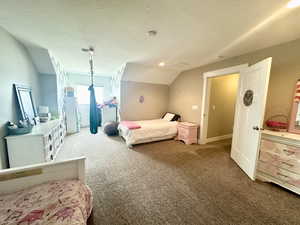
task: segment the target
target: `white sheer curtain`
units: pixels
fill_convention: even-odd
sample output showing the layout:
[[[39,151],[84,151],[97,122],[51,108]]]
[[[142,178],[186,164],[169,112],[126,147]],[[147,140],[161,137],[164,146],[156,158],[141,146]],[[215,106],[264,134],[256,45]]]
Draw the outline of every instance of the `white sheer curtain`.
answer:
[[[88,91],[89,86],[83,85],[77,85],[76,88],[76,95],[78,103],[79,112],[80,116],[80,123],[81,127],[88,127],[89,125],[89,114],[90,96],[89,89]],[[103,94],[103,87],[98,87],[96,86],[94,87],[96,96],[96,100],[98,104],[102,104],[104,99]]]

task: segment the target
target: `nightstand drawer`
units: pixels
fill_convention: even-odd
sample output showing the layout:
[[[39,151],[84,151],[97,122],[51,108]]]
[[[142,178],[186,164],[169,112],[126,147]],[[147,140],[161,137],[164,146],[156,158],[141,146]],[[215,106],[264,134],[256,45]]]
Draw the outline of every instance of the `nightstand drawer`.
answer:
[[[183,137],[187,137],[189,134],[189,130],[186,129],[181,127],[178,127],[178,134]]]

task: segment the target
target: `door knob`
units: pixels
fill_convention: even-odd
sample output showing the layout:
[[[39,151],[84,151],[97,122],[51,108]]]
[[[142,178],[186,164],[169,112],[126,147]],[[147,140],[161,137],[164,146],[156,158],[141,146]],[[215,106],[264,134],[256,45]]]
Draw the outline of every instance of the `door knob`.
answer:
[[[255,126],[254,125],[253,130],[258,130],[256,131],[263,130],[263,128],[261,128],[257,127],[259,126]]]

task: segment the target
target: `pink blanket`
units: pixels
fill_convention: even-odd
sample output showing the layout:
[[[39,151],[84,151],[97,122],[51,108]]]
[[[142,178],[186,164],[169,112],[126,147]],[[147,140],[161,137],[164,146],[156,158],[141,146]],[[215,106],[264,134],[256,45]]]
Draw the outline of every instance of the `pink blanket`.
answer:
[[[128,129],[132,130],[133,129],[137,129],[141,128],[141,126],[132,121],[121,121],[121,123],[122,125],[127,127]]]
[[[52,181],[13,193],[4,195],[0,195],[0,224],[7,225],[66,225],[86,225],[87,220],[91,213],[92,207],[92,194],[89,188],[84,184],[77,180],[66,180],[62,181]]]

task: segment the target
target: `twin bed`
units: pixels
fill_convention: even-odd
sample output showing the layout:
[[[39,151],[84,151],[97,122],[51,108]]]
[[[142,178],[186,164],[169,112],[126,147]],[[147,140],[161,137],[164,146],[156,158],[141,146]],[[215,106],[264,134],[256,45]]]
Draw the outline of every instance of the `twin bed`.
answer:
[[[86,225],[92,210],[92,194],[85,182],[84,176],[85,172],[85,158],[76,159],[54,163],[47,163],[19,168],[16,168],[0,171],[0,225],[39,225],[43,224],[48,225]]]
[[[177,122],[180,118],[180,116],[175,114],[167,113],[160,119],[150,120],[136,121],[132,121],[137,125],[136,128],[132,129],[124,123],[121,122],[119,126],[119,131],[120,135],[124,138],[128,147],[131,147],[136,144],[147,143],[155,141],[165,140],[174,138],[177,134]]]
[[[89,188],[85,183],[85,157],[59,162],[52,163],[52,162],[18,168],[14,168],[0,171],[0,225],[39,225],[43,224],[52,225],[86,225],[92,210],[92,194]],[[177,122],[181,117],[177,115],[168,113],[162,119],[139,121],[133,121],[137,127],[133,129],[120,122],[119,127],[120,135],[126,140],[126,144],[130,147],[135,144],[145,143],[150,142],[174,138],[177,134]]]
[[[46,163],[17,168],[14,168],[0,171],[0,225],[39,225],[43,224],[48,225],[86,225],[92,210],[92,192],[85,183],[85,157],[52,163]],[[162,119],[139,121],[134,121],[136,128],[132,129],[124,124],[120,123],[119,127],[120,135],[126,140],[126,144],[130,147],[135,144],[145,143],[150,142],[174,138],[177,134],[177,122],[181,117],[174,114],[167,113]]]

